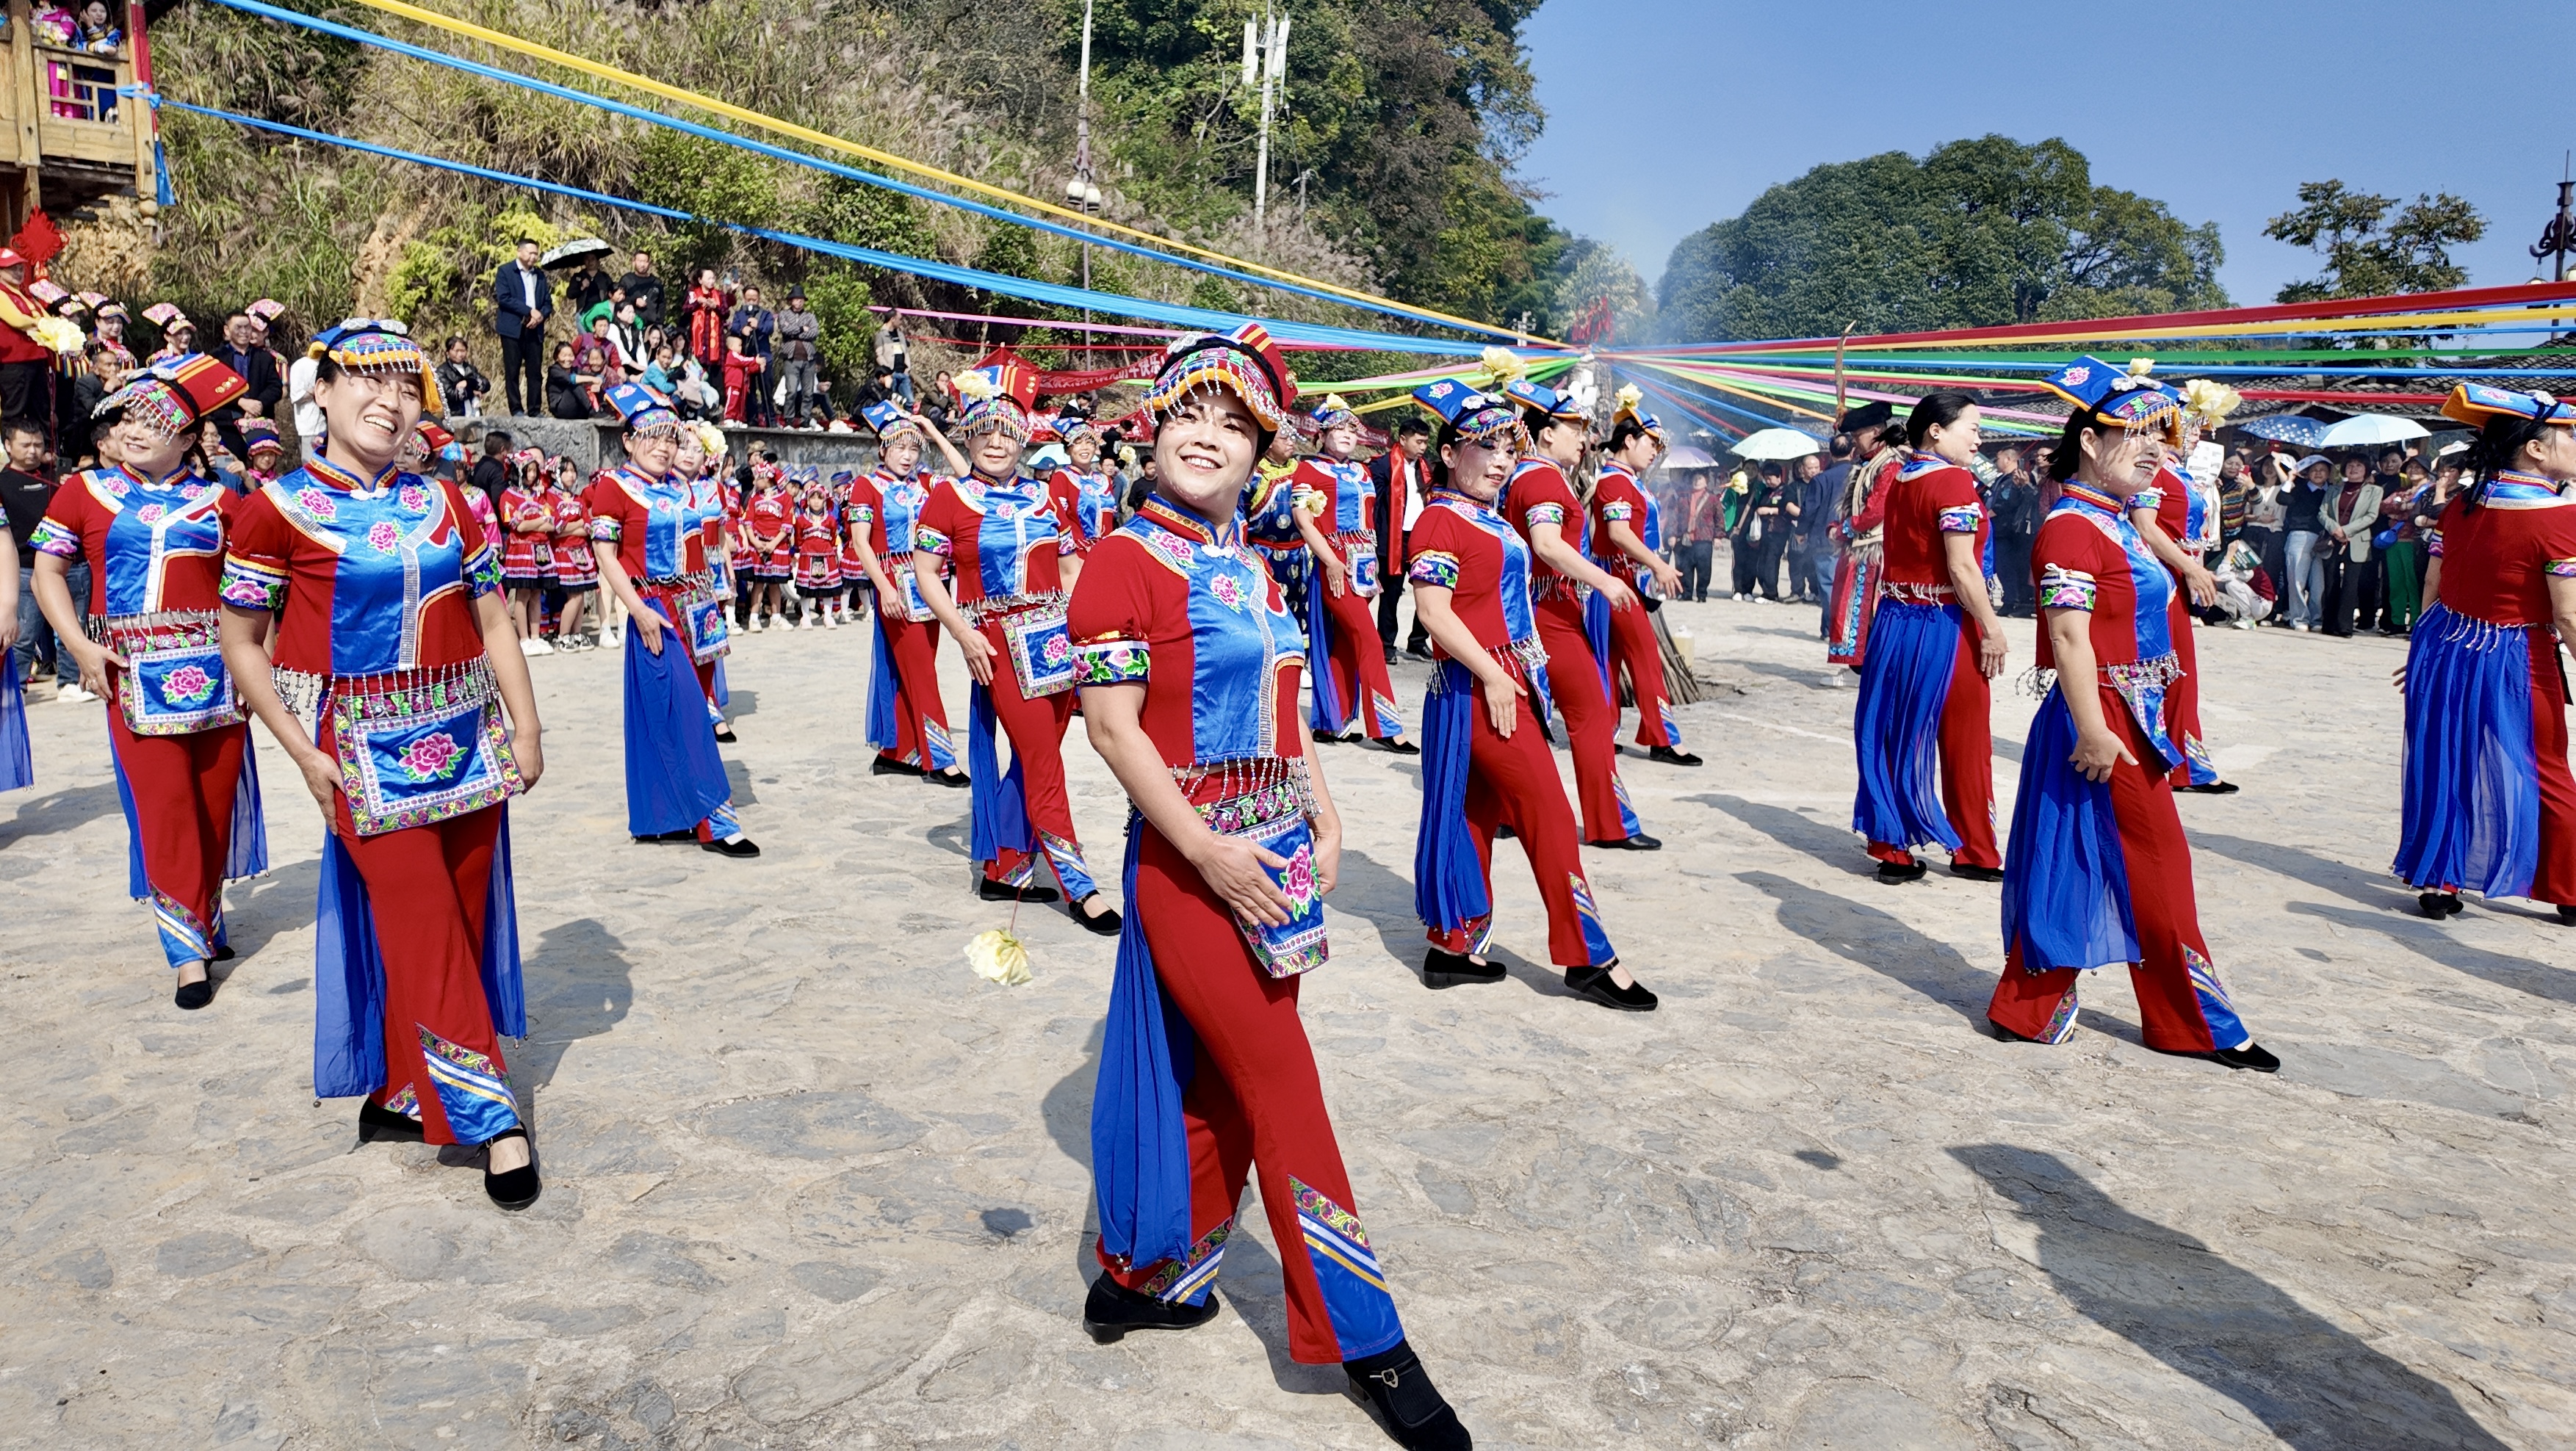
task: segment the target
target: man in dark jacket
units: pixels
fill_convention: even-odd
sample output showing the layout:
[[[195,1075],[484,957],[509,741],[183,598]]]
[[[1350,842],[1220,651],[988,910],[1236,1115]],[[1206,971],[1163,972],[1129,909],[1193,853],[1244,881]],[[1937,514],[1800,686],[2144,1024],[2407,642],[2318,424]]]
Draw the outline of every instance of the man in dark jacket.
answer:
[[[776,426],[776,412],[770,396],[774,378],[773,345],[776,330],[775,315],[763,305],[761,290],[756,286],[745,286],[741,293],[741,301],[728,320],[727,333],[743,339],[742,352],[761,359],[763,365],[754,382],[746,408],[747,422],[760,427]]]
[[[500,341],[505,394],[512,414],[543,413],[545,402],[545,327],[554,306],[549,281],[539,265],[539,248],[533,240],[520,242],[515,260],[500,267],[494,279],[495,329]]]
[[[1995,456],[1999,473],[1987,490],[1996,573],[2002,587],[2004,616],[2028,617],[2036,613],[2031,561],[2038,522],[2038,491],[2018,449],[2006,448]]]
[[[637,322],[644,327],[661,326],[665,317],[666,293],[664,281],[654,273],[651,254],[640,250],[632,254],[631,270],[616,281],[626,300],[635,304]]]
[[[245,415],[275,418],[285,393],[284,381],[275,352],[257,340],[250,316],[237,311],[226,317],[222,330],[223,340],[212,355],[242,377],[249,386],[240,397],[209,414],[225,444],[237,457],[246,454],[238,423]]]

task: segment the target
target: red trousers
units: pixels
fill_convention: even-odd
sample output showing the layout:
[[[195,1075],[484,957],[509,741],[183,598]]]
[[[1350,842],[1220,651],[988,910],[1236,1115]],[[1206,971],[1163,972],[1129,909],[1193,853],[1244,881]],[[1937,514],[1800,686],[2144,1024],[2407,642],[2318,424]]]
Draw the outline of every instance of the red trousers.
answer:
[[[1332,621],[1329,644],[1338,714],[1345,721],[1357,720],[1369,738],[1390,739],[1404,734],[1404,721],[1394,696],[1382,642],[1375,631],[1374,598],[1360,596],[1347,573],[1341,593],[1331,593],[1319,569],[1307,586],[1322,593]],[[1346,565],[1351,552],[1343,548]]]
[[[1127,910],[1146,935],[1162,990],[1197,1037],[1196,1069],[1182,1100],[1192,1177],[1191,1250],[1186,1258],[1124,1268],[1102,1255],[1105,1270],[1129,1289],[1197,1302],[1221,1258],[1248,1175],[1256,1171],[1285,1286],[1292,1358],[1303,1364],[1332,1364],[1388,1349],[1401,1334],[1379,1277],[1357,1274],[1344,1240],[1367,1247],[1298,1009],[1300,977],[1272,978],[1256,965],[1229,911],[1186,860],[1149,824],[1140,820],[1136,882]],[[1336,1323],[1363,1338],[1348,1344]],[[1337,1257],[1318,1267],[1317,1248]]]
[[[1939,764],[1945,813],[1963,845],[1951,855],[1954,863],[1995,868],[2003,866],[1996,833],[1991,730],[1991,686],[1977,664],[1977,630],[1973,620],[1963,620],[1951,682],[1939,728]],[[1871,841],[1868,854],[1881,862],[1910,863],[1916,859],[1905,846]]]
[[[1553,757],[1526,699],[1519,701],[1517,724],[1508,740],[1494,731],[1479,690],[1473,711],[1474,731],[1464,806],[1491,896],[1491,850],[1498,825],[1511,823],[1527,856],[1549,920],[1549,959],[1559,967],[1607,966],[1615,961],[1582,865],[1573,812],[1566,799]],[[1479,952],[1491,924],[1489,919],[1454,931],[1429,930],[1428,940],[1445,952]]]
[[[2192,618],[2189,611],[2187,588],[2179,578],[2173,580],[2174,600],[2168,611],[2169,625],[2182,673],[2168,688],[2166,697],[2171,740],[2186,757],[2170,773],[2173,784],[2178,788],[2193,784],[2196,762],[2205,785],[2219,779],[2207,752],[2201,721],[2199,692],[2200,676]]]
[[[238,724],[176,736],[137,736],[128,728],[120,704],[112,696],[105,709],[112,746],[134,800],[134,826],[165,952],[171,967],[211,958],[221,919],[221,887],[230,846],[233,809],[247,747],[246,725]]]
[[[1010,742],[1014,763],[1021,775],[1026,815],[1039,840],[1039,855],[1045,856],[1069,902],[1085,897],[1095,888],[1084,861],[1071,817],[1061,747],[1078,695],[1071,689],[1033,699],[1022,694],[999,620],[979,626],[984,637],[993,647],[994,678],[987,692],[999,723]],[[996,882],[1027,882],[1034,867],[1034,854],[1003,847],[995,861],[986,864],[987,878]]]
[[[937,622],[913,622],[904,618],[899,597],[889,610],[881,600],[881,626],[888,643],[897,690],[897,747],[891,752],[880,752],[889,758],[931,770],[948,770],[956,763],[937,679],[936,648],[944,630]],[[996,663],[1007,670],[1007,659]]]
[[[1621,672],[1625,671],[1640,717],[1635,744],[1678,748],[1680,742],[1667,693],[1662,654],[1650,614],[1642,606],[1610,611],[1610,678],[1614,692]]]
[[[2537,628],[2525,631],[2530,643],[2534,743],[2541,814],[2536,866],[2530,891],[2533,900],[2576,906],[2576,777],[2571,777],[2569,755],[2570,736],[2564,695],[2565,681],[2552,631]]]
[[[339,812],[340,840],[365,880],[385,975],[385,1084],[370,1101],[420,1117],[427,1143],[481,1142],[489,1133],[466,1140],[449,1126],[449,1091],[433,1078],[426,1057],[437,1053],[452,1082],[457,1068],[497,1080],[507,1074],[479,971],[494,854],[502,813],[497,806],[429,825],[360,838],[353,832],[344,800]]]
[[[1551,701],[1564,719],[1569,737],[1582,816],[1583,840],[1591,842],[1623,841],[1638,829],[1616,769],[1619,710],[1602,691],[1601,679],[1584,626],[1582,604],[1570,599],[1549,598],[1533,602],[1538,633],[1550,660],[1547,672]]]
[[[2206,1052],[2251,1042],[2209,957],[2197,917],[2189,848],[2181,826],[2169,777],[2124,759],[2115,763],[2109,784],[2141,960],[2130,965],[2145,1044],[2171,1052]],[[2036,974],[2024,970],[2015,944],[1988,1009],[1989,1019],[2020,1037],[2060,1043],[2072,1032],[2080,969],[2064,968]],[[2104,716],[2140,763],[2157,759],[2118,693],[2100,690]]]

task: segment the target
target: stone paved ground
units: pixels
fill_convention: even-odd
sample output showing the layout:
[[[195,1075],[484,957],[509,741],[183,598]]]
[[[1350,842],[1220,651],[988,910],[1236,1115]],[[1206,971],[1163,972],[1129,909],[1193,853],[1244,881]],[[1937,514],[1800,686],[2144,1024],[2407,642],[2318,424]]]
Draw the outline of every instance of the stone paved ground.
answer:
[[[2267,1079],[2144,1052],[2125,985],[2103,983],[2070,1046],[2000,1045],[1977,1032],[1997,958],[1995,891],[1939,876],[1893,890],[1871,880],[1847,821],[1851,692],[1823,690],[1811,609],[1677,606],[1724,689],[1682,715],[1707,769],[1627,768],[1662,855],[1593,854],[1608,925],[1665,1006],[1636,1018],[1570,1001],[1535,959],[1541,924],[1514,850],[1500,861],[1508,983],[1430,994],[1413,977],[1411,764],[1344,748],[1327,757],[1351,823],[1333,964],[1308,981],[1307,1016],[1364,1214],[1417,1344],[1486,1447],[2538,1447],[2576,1445],[2576,1248],[2568,1203],[2576,1045],[2576,947],[2524,903],[2426,925],[2389,881],[2397,717],[2391,643],[2206,632],[2212,734],[2244,795],[2184,802],[2214,954],[2285,1073]],[[269,804],[284,865],[233,894],[238,960],[210,1011],[176,1013],[144,913],[121,896],[124,843],[95,706],[34,705],[41,786],[0,800],[7,1096],[0,1142],[0,1442],[49,1446],[1365,1447],[1385,1444],[1323,1372],[1287,1360],[1278,1266],[1256,1209],[1227,1264],[1213,1325],[1101,1349],[1077,1328],[1088,1254],[1087,1109],[1113,945],[1027,910],[1037,981],[1006,991],[969,976],[961,944],[1007,915],[968,896],[963,795],[863,773],[861,632],[745,639],[736,784],[767,857],[748,865],[623,838],[615,655],[537,661],[553,769],[514,816],[534,1031],[509,1057],[551,1177],[541,1206],[516,1218],[487,1207],[469,1159],[353,1141],[354,1105],[308,1093],[314,818],[288,790]],[[1117,862],[1122,802],[1080,745],[1070,751],[1080,827],[1104,869]],[[1998,767],[2009,777],[2030,701],[2008,693],[1996,707]]]

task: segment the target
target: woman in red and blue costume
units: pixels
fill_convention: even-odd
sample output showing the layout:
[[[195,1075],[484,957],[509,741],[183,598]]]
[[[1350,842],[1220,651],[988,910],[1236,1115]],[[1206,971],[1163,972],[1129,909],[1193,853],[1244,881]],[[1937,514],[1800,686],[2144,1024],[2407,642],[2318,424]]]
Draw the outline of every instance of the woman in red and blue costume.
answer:
[[[1635,591],[1617,574],[1591,561],[1589,516],[1565,472],[1579,464],[1590,439],[1590,418],[1571,397],[1519,377],[1507,382],[1503,393],[1520,408],[1533,450],[1519,459],[1499,508],[1530,550],[1530,594],[1540,640],[1550,664],[1543,704],[1563,713],[1572,750],[1585,845],[1633,850],[1659,850],[1661,841],[1645,832],[1617,770],[1619,711],[1605,690],[1606,672],[1595,655],[1586,620],[1586,598],[1598,594],[1611,614],[1631,610],[1639,603]]]
[[[1981,443],[1979,410],[1967,394],[1942,390],[1917,401],[1907,423],[1911,453],[1887,488],[1883,525],[1883,575],[1871,649],[1864,655],[1853,726],[1859,779],[1853,818],[1884,883],[1913,881],[1926,872],[1912,848],[1936,842],[1950,853],[1952,874],[1978,881],[2001,881],[2003,863],[1995,833],[1989,682],[2003,670],[2007,652],[2000,619],[1987,599],[1982,561],[1990,524],[1974,478],[1966,466]]]
[[[2197,656],[2192,607],[2215,603],[2218,588],[2204,558],[2218,543],[2218,523],[2206,492],[2195,487],[2186,460],[2206,430],[2219,427],[2241,399],[2235,390],[2203,378],[2182,385],[2183,429],[2181,440],[2147,489],[2126,500],[2130,516],[2145,541],[2182,587],[2172,591],[2171,630],[2182,672],[2168,695],[2174,742],[2183,755],[2173,771],[2175,789],[2200,794],[2232,794],[2241,788],[2220,778],[2203,736],[2200,708],[2201,669]]]
[[[2576,405],[2480,384],[2462,384],[2444,404],[2444,416],[2480,430],[2469,463],[2481,480],[2448,503],[2428,541],[2427,608],[2413,630],[2402,685],[2405,695],[2402,835],[2393,870],[2419,892],[2419,908],[2435,919],[2461,912],[2464,886],[2490,898],[2518,896],[2555,904],[2560,922],[2576,923],[2576,779],[2570,775],[2566,680],[2558,644],[2576,637],[2576,501],[2561,493],[2576,476]]]
[[[925,418],[888,399],[865,407],[861,416],[878,434],[878,465],[868,476],[853,480],[849,499],[851,548],[861,570],[875,586],[878,602],[867,718],[867,741],[877,748],[871,774],[917,776],[946,787],[967,788],[971,782],[958,764],[939,691],[935,654],[941,631],[913,576],[915,525],[929,494],[920,466],[926,440],[937,444],[958,476],[970,471],[962,454]]]
[[[1988,1019],[2008,1037],[2059,1045],[2073,1037],[2082,974],[2115,964],[2129,965],[2146,1047],[2269,1073],[2280,1061],[2253,1041],[2209,956],[2197,919],[2189,847],[2180,825],[2168,772],[2181,756],[2170,740],[2166,692],[2179,671],[2167,610],[2174,580],[2129,518],[2125,502],[2148,483],[2180,428],[2180,399],[2169,390],[2088,356],[2042,381],[2074,406],[2050,465],[2063,490],[2036,537],[2033,562],[2044,626],[2038,640],[2039,668],[2057,675],[2028,730],[2003,882],[2002,918],[2007,964],[1988,1007]]]
[[[1407,738],[1373,617],[1378,557],[1375,487],[1364,465],[1354,461],[1360,430],[1359,416],[1336,394],[1327,396],[1311,417],[1320,451],[1299,460],[1288,479],[1296,525],[1315,563],[1308,586],[1307,631],[1317,651],[1311,663],[1311,724],[1319,739],[1371,739],[1400,755],[1419,754]]]
[[[1085,863],[1070,812],[1061,748],[1075,702],[1073,657],[1065,622],[1066,592],[1079,576],[1074,531],[1042,481],[1023,476],[1019,457],[1029,435],[1036,378],[1015,361],[957,376],[963,403],[955,419],[971,468],[965,474],[935,482],[915,524],[913,575],[923,600],[959,646],[974,682],[970,702],[971,858],[981,867],[977,892],[987,900],[1055,901],[1054,890],[1030,885],[1041,856],[1053,872],[1076,921],[1101,936],[1117,932],[1120,915],[1101,898]],[[1008,735],[1014,760],[1006,776],[998,766],[995,726]]]
[[[228,498],[225,488],[188,467],[188,447],[204,416],[246,391],[245,380],[213,358],[193,355],[156,365],[98,405],[92,421],[112,442],[119,464],[66,479],[29,541],[37,552],[34,593],[88,689],[108,700],[108,735],[130,836],[129,885],[134,897],[151,902],[166,960],[178,977],[173,1001],[182,1009],[202,1009],[214,996],[209,962],[228,959],[221,900],[222,883],[266,870],[266,842],[257,779],[249,758],[245,717],[225,666],[219,639],[219,598]],[[80,560],[90,564],[89,632],[68,590],[68,568]]]
[[[1422,969],[1426,986],[1501,981],[1506,970],[1483,956],[1492,929],[1491,845],[1499,827],[1508,823],[1521,840],[1549,919],[1549,954],[1573,994],[1613,1008],[1645,1012],[1658,1002],[1621,964],[1604,928],[1581,861],[1575,819],[1530,702],[1546,693],[1546,660],[1530,595],[1528,549],[1495,507],[1524,441],[1517,405],[1449,379],[1415,390],[1414,397],[1441,417],[1430,498],[1409,537],[1409,582],[1436,655],[1424,704],[1423,792],[1415,863],[1416,905],[1431,944]]]
[[[504,804],[542,774],[541,729],[525,663],[501,599],[497,551],[451,483],[400,471],[395,460],[437,392],[423,353],[398,323],[350,319],[319,334],[313,399],[327,422],[317,455],[234,506],[222,581],[224,658],[244,702],[295,762],[327,822],[318,906],[315,1093],[323,1097],[362,1095],[361,1138],[380,1134],[486,1148],[485,1193],[504,1210],[534,1203],[541,1187],[497,1038],[526,1035]],[[265,645],[275,619],[274,670]]]
[[[1297,1005],[1302,976],[1329,955],[1321,903],[1337,875],[1341,825],[1297,704],[1306,639],[1264,563],[1242,537],[1237,505],[1257,455],[1284,420],[1280,355],[1263,330],[1252,326],[1175,341],[1145,403],[1156,419],[1157,489],[1087,560],[1070,606],[1088,735],[1134,805],[1124,875],[1126,913],[1092,1112],[1101,1271],[1085,1304],[1086,1329],[1106,1343],[1137,1329],[1190,1329],[1215,1316],[1211,1295],[1247,1178],[1257,1170],[1288,1302],[1290,1356],[1301,1364],[1340,1365],[1402,1446],[1464,1449],[1472,1444],[1410,1348],[1356,1206]]]
[[[1590,546],[1597,566],[1644,592],[1650,580],[1659,599],[1679,593],[1680,574],[1661,554],[1660,507],[1640,481],[1665,449],[1664,435],[1656,416],[1639,410],[1640,395],[1633,386],[1620,390],[1604,459],[1590,501]],[[1641,718],[1634,743],[1648,748],[1649,759],[1678,766],[1702,765],[1700,756],[1683,751],[1665,680],[1663,655],[1646,598],[1631,608],[1613,609],[1606,596],[1596,594],[1588,607],[1588,625],[1602,670],[1605,696],[1616,704],[1618,676],[1624,671]]]
[[[705,851],[745,860],[761,853],[741,828],[718,750],[711,678],[729,633],[728,596],[707,566],[702,496],[673,470],[686,427],[666,402],[641,384],[611,386],[605,398],[625,420],[624,460],[596,476],[586,496],[600,578],[628,611],[623,710],[629,831],[637,842],[697,841]]]
[[[1110,472],[1099,464],[1104,440],[1094,420],[1070,411],[1054,420],[1051,427],[1065,450],[1066,462],[1048,473],[1047,483],[1062,515],[1073,522],[1077,538],[1076,553],[1085,555],[1118,526],[1119,487]]]
[[[695,576],[688,603],[692,615],[702,610],[708,601],[731,602],[735,588],[727,555],[727,535],[732,523],[722,471],[729,452],[725,435],[712,424],[684,423],[673,456],[671,482],[684,493],[701,536],[703,572]],[[707,622],[713,638],[704,669],[697,671],[717,742],[732,745],[738,738],[723,712],[729,703],[725,658],[730,652],[730,623],[719,617]],[[603,589],[603,615],[614,596]]]

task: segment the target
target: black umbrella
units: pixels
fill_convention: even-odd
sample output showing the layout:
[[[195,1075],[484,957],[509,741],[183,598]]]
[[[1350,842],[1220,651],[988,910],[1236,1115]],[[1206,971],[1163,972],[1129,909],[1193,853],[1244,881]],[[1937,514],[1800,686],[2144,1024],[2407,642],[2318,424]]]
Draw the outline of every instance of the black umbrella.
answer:
[[[540,260],[541,267],[550,270],[578,264],[594,257],[609,256],[615,249],[605,240],[594,238],[584,238],[561,243],[543,253]]]

